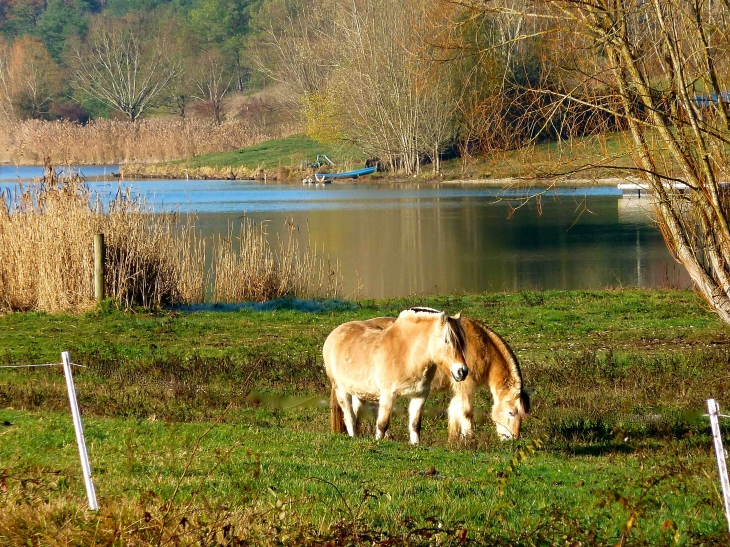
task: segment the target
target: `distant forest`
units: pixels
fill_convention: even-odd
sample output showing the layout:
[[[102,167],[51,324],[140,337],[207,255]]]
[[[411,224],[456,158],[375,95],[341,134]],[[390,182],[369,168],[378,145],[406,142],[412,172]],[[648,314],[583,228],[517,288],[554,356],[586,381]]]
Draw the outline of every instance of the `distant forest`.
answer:
[[[309,136],[325,142],[346,141],[356,145],[390,169],[411,174],[426,166],[438,173],[442,157],[462,157],[497,149],[511,149],[542,140],[570,140],[627,128],[630,118],[643,119],[652,108],[670,115],[679,93],[666,85],[666,53],[651,48],[661,28],[661,19],[653,23],[647,2],[625,0],[626,54],[642,61],[639,73],[619,71],[616,59],[606,55],[609,42],[598,36],[611,7],[602,0],[552,2],[537,0],[297,0],[0,0],[0,118],[10,120],[66,120],[84,123],[93,118],[121,118],[132,122],[155,115],[206,117],[219,124],[251,111],[230,104],[257,91],[267,90],[268,109],[288,112]],[[686,15],[708,21],[705,40],[724,44],[725,30],[713,23],[719,15],[701,12]],[[703,76],[691,80],[691,93],[728,87]],[[629,81],[641,76],[651,83],[645,90]]]
[[[1,0],[0,5],[0,97],[4,113],[14,118],[67,119],[84,122],[92,117],[109,117],[116,111],[133,120],[148,110],[164,108],[184,115],[186,107],[194,102],[210,102],[214,110],[222,96],[232,91],[244,91],[253,86],[254,70],[243,54],[253,12],[257,9],[259,1],[233,0]],[[94,56],[100,61],[105,55],[110,63],[116,62],[119,75],[129,67],[140,80],[128,83],[128,89],[120,92],[133,93],[135,84],[143,95],[126,101],[121,97],[111,97],[102,89],[111,83],[97,82],[93,78],[113,78],[112,74],[102,74],[103,62],[94,64]],[[219,82],[206,82],[198,67],[205,64]],[[147,90],[138,88],[151,75],[152,86]],[[214,111],[211,115],[220,117],[221,113]]]

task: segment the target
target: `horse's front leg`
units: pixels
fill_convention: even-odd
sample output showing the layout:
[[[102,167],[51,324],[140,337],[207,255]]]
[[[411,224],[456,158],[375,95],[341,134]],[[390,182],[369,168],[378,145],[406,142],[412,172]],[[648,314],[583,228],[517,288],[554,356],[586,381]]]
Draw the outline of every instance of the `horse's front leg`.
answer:
[[[452,442],[462,439],[470,440],[473,436],[473,399],[468,394],[462,393],[455,393],[449,406],[449,438]]]
[[[419,444],[420,440],[420,436],[422,419],[422,415],[423,409],[427,396],[425,396],[412,398],[409,405],[409,426],[410,440],[411,444]]]
[[[352,394],[352,410],[354,418],[354,429],[357,435],[359,426],[360,410],[362,406],[362,402],[359,398]]]
[[[379,403],[379,407],[376,426],[376,441],[384,438],[389,426],[391,411],[392,413],[393,398],[394,400],[393,394],[381,392]]]

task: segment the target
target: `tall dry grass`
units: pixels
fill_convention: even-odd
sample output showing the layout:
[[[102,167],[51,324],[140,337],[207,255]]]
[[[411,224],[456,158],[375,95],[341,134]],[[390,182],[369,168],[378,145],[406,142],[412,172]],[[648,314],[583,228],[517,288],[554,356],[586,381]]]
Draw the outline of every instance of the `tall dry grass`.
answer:
[[[0,126],[0,162],[27,164],[39,164],[48,156],[54,164],[99,164],[144,163],[175,160],[207,153],[234,150],[280,136],[240,120],[231,120],[218,125],[210,121],[198,119],[152,118],[136,122],[100,119],[84,125],[66,121],[50,121],[32,120],[3,122]]]
[[[107,295],[124,308],[138,305],[150,307],[204,302],[207,292],[212,294],[214,301],[229,302],[248,300],[261,301],[284,296],[313,297],[319,296],[336,297],[342,293],[341,277],[337,268],[332,268],[326,259],[309,246],[302,250],[292,229],[276,250],[271,248],[264,231],[249,219],[243,222],[238,239],[220,237],[212,242],[212,262],[206,272],[205,241],[196,231],[194,217],[182,217],[173,213],[155,213],[141,197],[120,191],[106,206],[80,182],[71,180],[60,181],[53,174],[42,184],[23,187],[12,195],[4,193],[0,202],[0,311],[24,311],[33,310],[78,312],[93,307],[93,239],[96,232],[105,234]]]
[[[333,264],[308,243],[302,252],[297,236],[298,229],[291,221],[287,223],[287,235],[283,238],[277,234],[278,244],[276,250],[271,247],[265,224],[258,224],[246,217],[241,224],[237,237],[234,233],[234,226],[229,223],[228,236],[219,235],[216,241],[210,274],[213,290],[213,300],[217,302],[237,302],[251,300],[261,301],[292,295],[307,298],[320,296],[335,297],[342,294],[342,280],[337,262]]]
[[[12,311],[43,310],[51,312],[80,311],[93,306],[93,238],[96,233],[105,234],[107,271],[106,278],[107,294],[123,306],[141,305],[153,307],[161,305],[200,301],[204,294],[204,254],[202,246],[195,241],[190,223],[180,223],[176,214],[153,214],[145,202],[126,193],[119,193],[105,209],[100,200],[78,181],[55,181],[25,187],[13,195],[5,194],[0,202],[0,310]]]

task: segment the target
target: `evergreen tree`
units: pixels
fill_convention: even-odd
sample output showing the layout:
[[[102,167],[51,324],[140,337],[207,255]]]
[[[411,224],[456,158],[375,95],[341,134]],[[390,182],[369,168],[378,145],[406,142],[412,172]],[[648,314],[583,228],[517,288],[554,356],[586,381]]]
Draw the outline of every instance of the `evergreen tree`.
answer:
[[[15,38],[33,33],[37,20],[43,12],[44,4],[44,0],[6,0],[4,10],[4,18],[3,33],[10,38]]]
[[[48,0],[46,9],[37,21],[36,29],[34,34],[43,42],[46,48],[55,60],[59,62],[62,51],[67,39],[72,35],[84,35],[87,29],[88,15],[94,11],[98,11],[100,6],[87,0]]]

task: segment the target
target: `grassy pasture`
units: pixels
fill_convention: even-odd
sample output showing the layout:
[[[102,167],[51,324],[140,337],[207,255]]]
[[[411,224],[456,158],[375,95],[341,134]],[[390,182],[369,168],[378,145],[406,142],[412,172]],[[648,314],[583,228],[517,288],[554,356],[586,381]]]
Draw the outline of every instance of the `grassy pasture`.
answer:
[[[540,143],[515,150],[493,151],[485,155],[444,160],[441,164],[442,176],[435,180],[486,180],[520,178],[533,179],[576,170],[578,178],[625,176],[615,169],[606,167],[627,167],[633,165],[632,146],[628,133],[617,132],[565,141],[555,141]],[[124,171],[131,176],[135,173],[145,176],[160,177],[185,177],[187,168],[189,177],[216,178],[262,178],[265,170],[273,180],[292,180],[301,176],[300,165],[303,160],[313,162],[318,154],[327,154],[337,165],[332,171],[342,171],[362,166],[367,155],[356,147],[345,143],[322,143],[300,134],[269,140],[235,150],[210,153],[164,163],[128,166]],[[375,182],[390,182],[402,179],[403,175],[388,173],[376,173],[357,181],[362,183]],[[416,180],[431,180],[435,177],[430,165],[425,165]],[[596,168],[588,171],[582,168],[590,164]],[[596,158],[603,158],[602,163],[596,165]],[[408,177],[408,183],[415,180]]]
[[[183,163],[190,168],[209,167],[219,168],[224,167],[246,167],[250,169],[262,168],[267,169],[276,168],[282,166],[298,169],[301,161],[314,162],[318,154],[325,154],[338,165],[347,164],[354,162],[363,162],[366,158],[364,153],[351,145],[343,144],[324,144],[302,135],[295,135],[266,141],[236,150],[225,152],[205,154],[185,160],[181,160],[175,163]]]
[[[724,407],[730,399],[728,332],[691,292],[625,290],[469,295],[351,303],[281,301],[265,308],[123,313],[106,308],[83,315],[10,314],[0,317],[0,365],[57,361],[60,350],[70,349],[74,361],[91,367],[74,372],[102,509],[97,516],[83,511],[84,493],[62,376],[57,369],[0,370],[0,544],[19,544],[18,537],[36,537],[35,544],[89,543],[137,545],[188,543],[218,544],[393,545],[421,544],[616,545],[624,539],[627,545],[722,545],[728,542],[706,418],[701,417],[706,397],[716,397]],[[326,333],[344,321],[392,314],[417,303],[480,318],[505,337],[519,357],[527,384],[535,388],[533,415],[520,442],[500,444],[488,419],[489,394],[480,393],[477,438],[473,446],[450,446],[446,438],[445,395],[429,398],[422,447],[408,447],[404,410],[393,418],[392,440],[377,443],[368,437],[356,440],[328,434],[327,384],[319,354]],[[367,417],[364,429],[372,429],[373,417]]]

